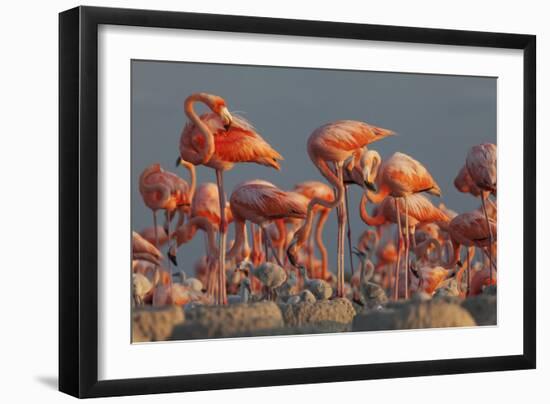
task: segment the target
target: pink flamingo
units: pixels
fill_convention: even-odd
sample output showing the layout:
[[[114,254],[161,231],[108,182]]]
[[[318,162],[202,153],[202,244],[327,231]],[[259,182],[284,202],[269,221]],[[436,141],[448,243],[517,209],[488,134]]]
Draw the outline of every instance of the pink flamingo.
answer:
[[[215,95],[203,93],[195,93],[186,98],[184,105],[185,112],[191,122],[184,127],[180,140],[180,154],[181,158],[195,165],[203,165],[215,169],[217,184],[219,192],[219,204],[221,214],[218,263],[219,267],[219,277],[218,281],[221,293],[216,302],[218,304],[225,302],[225,261],[227,222],[225,215],[225,195],[223,185],[223,172],[232,168],[235,163],[253,162],[280,170],[279,161],[283,157],[277,152],[257,133],[252,125],[242,117],[230,114],[228,110],[224,99]],[[213,112],[204,114],[199,117],[194,110],[193,106],[195,102],[201,102],[207,105]]]
[[[484,143],[472,147],[468,153],[466,160],[466,167],[474,183],[481,191],[480,196],[482,207],[486,222],[486,228],[489,232],[489,236],[490,244],[493,244],[495,236],[492,231],[487,212],[486,201],[491,193],[496,196],[497,186],[497,154],[496,145],[489,143]],[[490,279],[492,282],[493,274],[493,265],[492,248],[489,248],[490,274]]]
[[[185,190],[180,183],[176,183],[175,179],[176,175],[163,170],[159,164],[155,163],[146,168],[142,173],[139,180],[139,189],[146,206],[152,210],[153,214],[153,225],[155,236],[155,246],[159,247],[159,238],[157,228],[157,221],[156,214],[157,210],[162,209],[168,212],[167,215],[176,210],[178,206],[186,197],[182,194]],[[170,234],[169,221],[167,223],[167,234]]]
[[[470,175],[465,164],[460,170],[454,180],[454,184],[456,189],[460,192],[464,193],[468,193],[478,198],[481,194],[481,190],[477,186]]]
[[[261,228],[265,235],[267,231],[267,225],[279,219],[290,218],[305,218],[307,211],[308,199],[297,192],[283,191],[267,181],[259,180],[252,180],[240,184],[236,186],[230,198],[230,204],[235,220],[235,226],[236,232],[234,245],[228,253],[228,257],[233,257],[242,246],[244,242],[246,220],[256,224]],[[279,266],[283,266],[268,236],[265,239],[269,249],[271,249]]]
[[[366,145],[385,138],[394,134],[391,130],[375,127],[363,122],[347,120],[330,122],[318,128],[309,136],[307,146],[309,157],[322,174],[336,190],[336,194],[332,203],[319,198],[312,199],[309,204],[307,216],[304,224],[296,233],[293,242],[287,251],[289,258],[295,259],[296,250],[304,245],[311,228],[313,217],[313,207],[318,204],[330,209],[338,207],[337,280],[337,297],[344,297],[344,239],[346,211],[344,201],[344,181],[343,174],[344,166],[351,170],[361,158],[366,151]],[[335,172],[330,168],[329,164],[334,164]],[[370,185],[365,177],[363,183]]]
[[[402,235],[401,217],[399,205],[399,199],[403,197],[406,235],[405,240],[405,265],[406,269],[405,274],[407,285],[408,271],[408,257],[410,245],[409,228],[409,205],[408,201],[412,195],[422,192],[426,192],[439,196],[442,194],[440,188],[426,168],[419,162],[406,154],[398,152],[392,155],[389,159],[383,161],[377,151],[369,150],[367,158],[370,176],[375,178],[378,189],[378,193],[374,193],[368,190],[366,191],[370,200],[376,203],[382,202],[386,196],[392,196],[395,207],[399,232],[398,258],[396,264],[396,286],[398,285],[400,261],[400,257],[402,249]],[[397,298],[398,291],[396,287],[394,291],[394,298]],[[407,288],[406,289],[406,298],[408,297]]]
[[[185,215],[189,213],[192,200],[195,192],[196,184],[196,179],[195,166],[192,164],[180,158],[179,158],[177,162],[178,167],[180,165],[184,167],[189,171],[190,177],[190,184],[175,174],[168,172],[166,173],[173,179],[175,186],[180,192],[180,198],[178,202],[177,212],[180,213],[176,227],[180,226],[185,221]],[[167,216],[167,220],[172,220],[174,212],[170,212]]]
[[[448,231],[451,238],[453,253],[449,260],[445,265],[446,268],[451,268],[455,266],[459,260],[461,246],[472,247],[476,247],[485,252],[485,248],[489,249],[489,255],[492,246],[491,235],[496,233],[496,222],[485,216],[479,211],[474,211],[460,214],[451,220],[448,227]],[[468,252],[467,256],[468,290],[472,289],[470,275],[471,270],[470,263],[470,253]],[[490,279],[490,283],[493,283],[493,279],[491,276],[493,263],[490,259],[490,267],[489,271]]]
[[[415,234],[415,230],[417,226],[425,223],[446,223],[450,220],[445,213],[435,206],[424,196],[420,194],[412,194],[405,199],[403,198],[387,197],[377,206],[377,214],[373,217],[369,215],[366,209],[366,203],[368,196],[365,192],[361,200],[360,207],[360,217],[367,225],[378,226],[388,223],[398,223],[398,229],[401,229],[401,222],[406,223],[404,228],[406,236],[405,239],[410,241],[411,236],[413,239],[415,254],[419,255],[423,246],[416,245]],[[397,299],[399,280],[399,270],[396,270],[394,281],[394,298]],[[406,266],[405,277],[405,298],[408,298],[408,266]],[[399,230],[399,239],[396,266],[398,268],[397,262],[399,262],[401,241],[401,230]],[[408,255],[408,248],[404,254]]]
[[[162,254],[159,249],[136,232],[132,232],[132,260],[142,260],[150,262],[156,265],[160,265],[163,258]]]

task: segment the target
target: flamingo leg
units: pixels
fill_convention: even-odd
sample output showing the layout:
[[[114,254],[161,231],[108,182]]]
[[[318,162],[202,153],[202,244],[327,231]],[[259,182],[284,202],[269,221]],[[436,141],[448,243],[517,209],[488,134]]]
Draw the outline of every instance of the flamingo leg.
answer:
[[[401,224],[399,207],[397,198],[394,198],[395,205],[396,211],[397,224],[398,236],[398,241],[397,258],[395,268],[395,272],[393,296],[396,301],[398,300],[399,296],[399,282],[400,262],[402,246],[402,231]]]
[[[409,263],[410,235],[409,229],[408,210],[408,202],[407,197],[404,197],[405,207],[405,227],[404,229],[406,233],[405,236],[405,299],[409,299],[409,287],[408,283]]]
[[[154,231],[155,241],[155,245],[158,249],[159,245],[159,239],[157,225],[157,221],[156,210],[153,210],[153,221]]]
[[[168,271],[170,279],[170,283],[169,284],[171,287],[172,283],[172,271],[171,262],[170,258],[167,259],[168,265]],[[168,237],[171,237],[170,236],[170,220],[168,220],[167,225],[167,231]],[[170,242],[168,242],[168,246],[170,249]],[[167,240],[170,241],[170,238]]]
[[[223,182],[223,171],[220,170],[216,170],[216,176],[219,195],[220,212],[219,245],[218,274],[218,304],[226,304],[225,281],[225,261],[226,245],[227,223],[225,213],[225,207],[226,203]]]
[[[466,297],[469,296],[470,292],[471,278],[471,270],[470,249],[468,249],[467,254],[466,260],[468,261],[466,263],[467,267],[467,282]],[[474,247],[469,247],[472,248],[476,248]]]
[[[490,245],[488,249],[490,266],[490,281],[492,285],[493,277],[493,266],[492,247],[494,240],[491,227],[490,226],[488,215],[485,202],[485,197],[483,193],[480,196],[482,204],[482,207],[486,222],[489,233],[490,241]]]
[[[283,267],[283,265],[277,254],[275,249],[272,243],[272,240],[266,235],[268,234],[265,228],[263,226],[262,229],[265,236],[265,241],[266,259],[266,263],[268,259],[267,256],[268,250],[271,250],[274,257],[276,261],[279,266]]]
[[[344,297],[344,257],[345,221],[346,213],[345,204],[343,200],[339,206],[338,217],[338,249],[337,254],[338,258],[337,263],[337,297]],[[343,185],[343,178],[342,165],[336,164],[336,169],[338,177],[338,181]]]
[[[268,239],[269,239],[268,232],[264,229],[266,228],[262,228],[263,232],[264,251],[265,257],[265,262],[269,262],[269,256]]]
[[[344,191],[345,205],[346,213],[347,231],[347,235],[349,255],[350,262],[351,274],[353,277],[354,271],[353,253],[352,248],[352,240],[351,227],[349,213],[348,189],[347,185],[344,185]]]

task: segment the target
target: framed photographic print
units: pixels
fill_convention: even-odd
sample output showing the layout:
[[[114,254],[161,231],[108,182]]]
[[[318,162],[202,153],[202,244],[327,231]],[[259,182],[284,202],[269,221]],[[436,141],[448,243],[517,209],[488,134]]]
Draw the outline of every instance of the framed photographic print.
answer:
[[[60,390],[78,398],[535,368],[535,121],[535,36],[526,35],[156,11],[80,7],[60,13]]]

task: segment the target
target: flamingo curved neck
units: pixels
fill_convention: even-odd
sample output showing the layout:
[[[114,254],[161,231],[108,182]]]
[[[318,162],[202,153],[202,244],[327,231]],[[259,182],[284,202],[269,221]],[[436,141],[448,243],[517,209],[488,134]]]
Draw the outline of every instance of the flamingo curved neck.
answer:
[[[370,226],[379,226],[387,222],[383,215],[379,213],[377,216],[373,217],[369,215],[366,208],[367,200],[367,193],[363,193],[360,203],[360,216],[364,223]]]
[[[207,234],[207,239],[208,245],[209,255],[217,255],[218,251],[215,234],[217,230],[213,224],[207,219],[201,216],[197,216],[192,218],[176,232],[177,242],[178,246],[191,240],[196,233],[198,227]]]
[[[383,184],[379,186],[381,187],[377,193],[367,190],[367,195],[369,200],[374,203],[380,203],[389,195],[391,190],[390,189],[387,185]]]
[[[373,265],[368,265],[368,263],[365,258],[365,260],[362,260],[361,277],[361,283],[365,282],[369,282],[374,274],[374,269],[375,269]],[[367,269],[368,266],[368,271]]]
[[[321,173],[336,189],[336,193],[333,200],[329,202],[329,201],[316,197],[311,200],[308,205],[306,218],[304,224],[297,232],[297,242],[295,247],[298,248],[302,247],[307,240],[310,234],[313,220],[313,210],[316,205],[320,205],[330,210],[341,204],[344,199],[343,168],[343,162],[335,162],[336,174],[331,170],[326,161],[317,156],[310,156],[313,162],[317,167]]]
[[[443,267],[450,270],[454,270],[459,260],[460,256],[460,244],[450,240],[446,243],[445,247],[450,249],[451,252],[448,257],[447,262],[443,262]]]
[[[190,179],[189,200],[191,201],[193,198],[196,188],[196,176],[195,165],[185,160],[181,159],[180,160],[180,164],[186,168],[189,171]]]
[[[315,233],[315,241],[321,255],[321,260],[323,280],[327,274],[328,270],[328,253],[323,241],[322,234],[323,229],[330,212],[329,210],[324,210],[319,213],[319,217],[317,223]]]
[[[420,259],[424,258],[426,256],[428,248],[431,246],[433,246],[436,252],[434,258],[427,257],[430,264],[437,264],[441,262],[442,256],[442,250],[441,245],[438,240],[433,238],[429,238],[421,243],[418,243],[414,249],[414,252],[417,258]]]
[[[205,123],[199,117],[194,110],[194,102],[201,102],[208,106],[211,110],[212,108],[207,96],[202,93],[196,93],[186,98],[184,105],[184,110],[189,119],[197,126],[204,136],[204,146],[198,150],[198,160],[193,162],[195,164],[204,164],[208,162],[212,156],[215,150],[215,146],[213,134]]]

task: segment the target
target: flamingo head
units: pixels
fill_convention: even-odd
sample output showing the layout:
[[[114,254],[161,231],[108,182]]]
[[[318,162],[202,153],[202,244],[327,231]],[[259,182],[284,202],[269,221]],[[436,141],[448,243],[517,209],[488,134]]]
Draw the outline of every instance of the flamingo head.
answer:
[[[229,112],[224,99],[216,95],[207,94],[205,98],[208,105],[214,113],[216,113],[222,121],[225,130],[228,130],[233,122],[233,117]]]
[[[297,241],[296,236],[291,242],[288,247],[287,250],[287,256],[292,266],[297,267],[297,245],[296,247]]]
[[[252,263],[252,262],[247,259],[243,260],[237,265],[237,266],[235,270],[243,272],[246,275],[244,276],[248,276],[252,269],[253,271],[254,267]]]
[[[380,165],[382,160],[380,155],[376,150],[371,150],[363,149],[356,168],[357,173],[360,177],[359,181],[355,181],[364,188],[376,192],[376,187],[375,182],[377,177],[378,171]]]
[[[176,249],[175,245],[172,245],[169,249],[167,253],[167,255],[170,261],[176,266],[178,266],[177,260]]]

